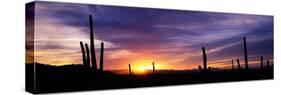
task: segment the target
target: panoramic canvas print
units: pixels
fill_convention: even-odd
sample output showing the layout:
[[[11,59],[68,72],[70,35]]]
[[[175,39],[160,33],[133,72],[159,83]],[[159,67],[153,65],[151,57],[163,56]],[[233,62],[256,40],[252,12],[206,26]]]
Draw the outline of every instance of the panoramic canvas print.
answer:
[[[41,1],[37,1],[26,4],[26,91],[33,93],[45,93],[112,89],[161,86],[174,85],[192,84],[209,83],[239,81],[269,79],[273,79],[273,68],[274,64],[273,49],[273,16],[267,15],[242,14],[232,13],[212,12],[181,10],[130,7],[88,4],[64,3]]]

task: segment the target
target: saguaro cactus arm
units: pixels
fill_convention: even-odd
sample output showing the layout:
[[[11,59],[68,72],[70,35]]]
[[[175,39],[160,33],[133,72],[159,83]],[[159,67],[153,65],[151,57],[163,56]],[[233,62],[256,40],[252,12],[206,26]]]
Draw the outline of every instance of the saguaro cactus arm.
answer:
[[[88,44],[87,43],[85,44],[86,50],[86,62],[87,64],[86,63],[87,67],[90,67],[90,56]]]
[[[241,68],[240,63],[238,58],[237,61],[238,68],[240,71]]]
[[[86,65],[86,57],[85,52],[84,45],[82,41],[80,41],[80,46],[82,55],[83,65]]]

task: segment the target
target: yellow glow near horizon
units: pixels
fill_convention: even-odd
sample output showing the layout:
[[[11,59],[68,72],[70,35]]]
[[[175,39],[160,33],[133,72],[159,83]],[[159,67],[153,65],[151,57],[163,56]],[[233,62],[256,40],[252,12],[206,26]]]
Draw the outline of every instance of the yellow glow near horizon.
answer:
[[[152,70],[153,67],[151,66],[140,66],[136,68],[136,71],[140,73],[144,73],[149,70]]]
[[[148,72],[149,71],[153,70],[153,66],[152,64],[154,61],[155,70],[168,69],[170,69],[164,64],[166,63],[151,60],[149,59],[139,59],[137,60],[136,60],[132,63],[134,63],[132,67],[134,72],[136,73],[143,74]]]
[[[133,63],[133,68],[136,73],[144,73],[149,70],[152,70],[152,63],[153,61],[152,60],[142,59],[140,60],[136,60],[134,63],[133,61],[134,65]]]

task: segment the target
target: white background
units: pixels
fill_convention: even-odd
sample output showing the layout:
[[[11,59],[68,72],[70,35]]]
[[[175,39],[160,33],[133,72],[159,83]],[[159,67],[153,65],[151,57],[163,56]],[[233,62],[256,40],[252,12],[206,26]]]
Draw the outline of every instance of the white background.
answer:
[[[161,8],[178,9],[195,10],[212,11],[221,12],[244,13],[259,14],[274,15],[274,59],[275,67],[274,80],[252,81],[237,82],[221,83],[203,84],[191,85],[173,86],[159,87],[148,88],[128,89],[114,90],[96,91],[76,92],[68,93],[59,93],[59,95],[71,94],[72,95],[87,95],[91,94],[98,95],[161,95],[159,94],[168,95],[237,95],[280,95],[281,84],[280,71],[281,70],[280,65],[280,51],[281,47],[280,44],[281,34],[280,36],[281,6],[278,10],[278,4],[281,5],[281,3],[276,0],[50,0],[53,1],[85,3],[99,4],[114,5],[131,6],[146,7]],[[32,0],[1,0],[0,7],[0,43],[1,41],[0,50],[0,95],[21,95],[23,94],[28,95],[30,94],[24,91],[25,83],[24,65],[25,43],[25,3],[26,3]]]

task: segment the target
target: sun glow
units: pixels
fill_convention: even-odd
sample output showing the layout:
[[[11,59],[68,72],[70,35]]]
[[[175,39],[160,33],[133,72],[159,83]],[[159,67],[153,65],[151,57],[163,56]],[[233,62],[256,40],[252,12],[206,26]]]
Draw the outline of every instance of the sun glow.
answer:
[[[152,70],[153,66],[152,68],[152,60],[147,60],[141,59],[143,60],[137,60],[134,62],[132,63],[134,63],[133,66],[133,71],[136,73],[140,73],[141,74],[145,73],[150,70]]]
[[[152,72],[153,68],[153,64],[152,64],[154,61],[154,69],[156,70],[160,70],[167,69],[167,65],[166,67],[165,63],[158,61],[147,59],[138,59],[140,60],[135,60],[132,65],[132,71],[135,71],[133,72],[139,74],[143,74],[147,73]]]
[[[152,70],[153,67],[151,66],[141,66],[136,68],[137,72],[139,72],[143,73],[147,71]]]

